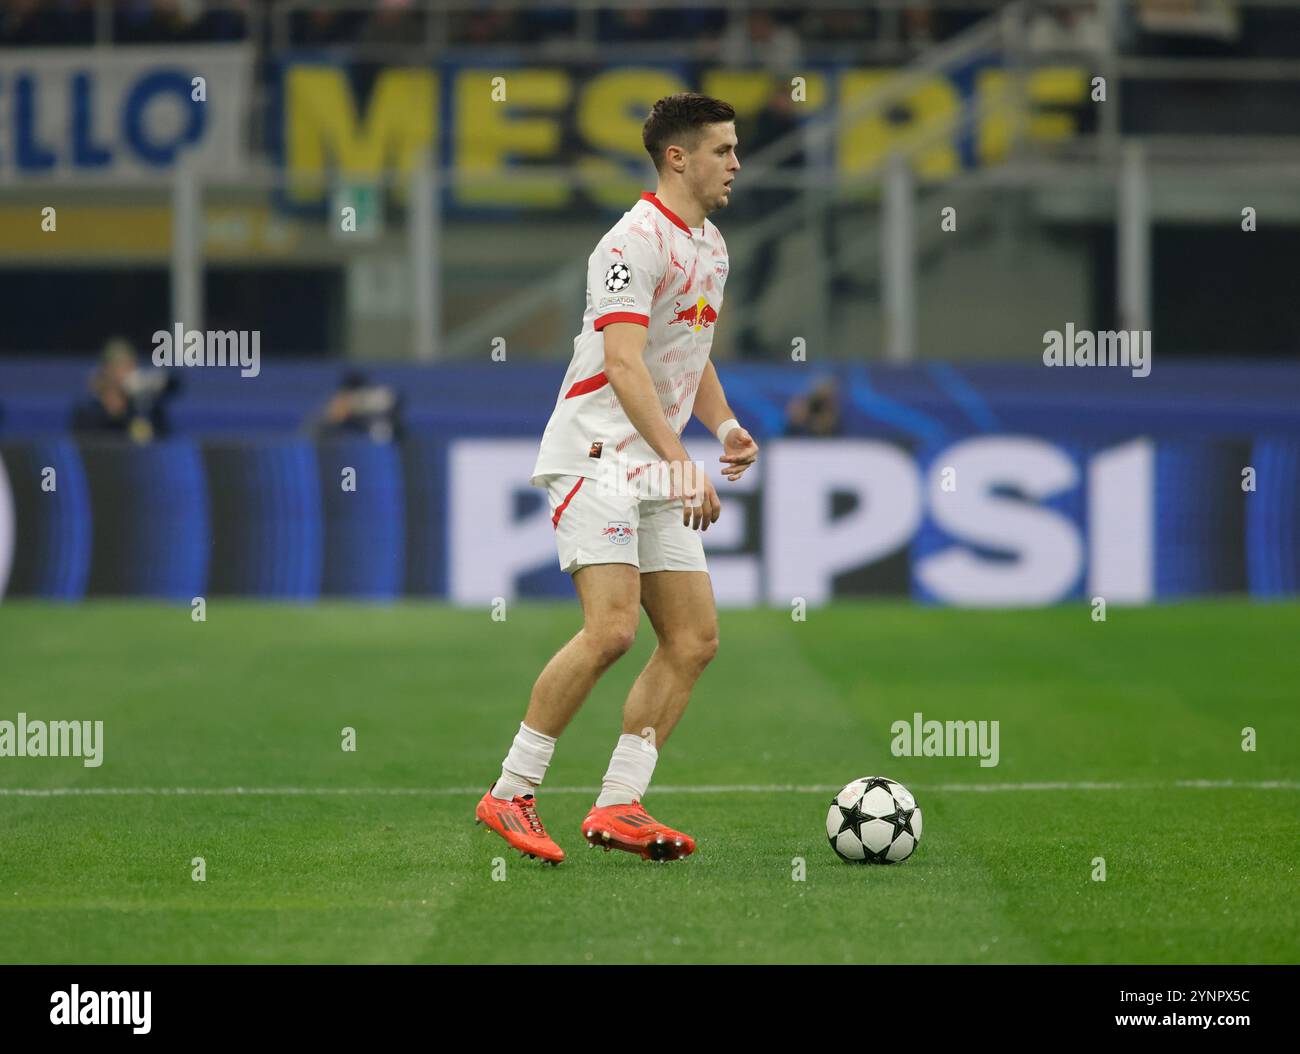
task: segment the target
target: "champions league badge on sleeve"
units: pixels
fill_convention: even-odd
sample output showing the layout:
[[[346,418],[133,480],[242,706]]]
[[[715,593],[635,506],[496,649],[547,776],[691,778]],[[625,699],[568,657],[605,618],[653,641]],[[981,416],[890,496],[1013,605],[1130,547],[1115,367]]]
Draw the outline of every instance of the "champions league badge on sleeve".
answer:
[[[630,285],[631,277],[630,268],[624,262],[616,262],[610,266],[605,275],[604,282],[604,287],[608,292],[615,293],[621,292]]]

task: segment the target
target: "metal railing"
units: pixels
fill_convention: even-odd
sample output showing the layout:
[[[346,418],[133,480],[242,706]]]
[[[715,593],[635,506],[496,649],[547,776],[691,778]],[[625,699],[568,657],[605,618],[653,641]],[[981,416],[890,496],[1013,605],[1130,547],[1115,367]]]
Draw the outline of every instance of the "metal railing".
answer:
[[[958,171],[945,184],[957,196],[992,187],[1061,187],[1074,181],[1112,194],[1118,226],[1120,313],[1124,318],[1145,318],[1150,248],[1143,231],[1152,221],[1147,184],[1158,173],[1213,165],[1221,173],[1279,186],[1300,172],[1300,138],[1231,136],[1231,143],[1204,136],[1144,136],[1129,149],[1118,121],[1120,91],[1124,79],[1227,79],[1231,80],[1296,79],[1300,63],[1277,61],[1131,59],[1121,55],[1117,43],[1118,0],[1102,0],[1109,30],[1107,47],[1089,54],[1111,89],[1095,136],[1078,137],[1047,152],[1033,150],[1027,132],[1026,78],[1035,60],[1026,50],[1026,19],[1040,7],[1022,1],[940,0],[936,7],[990,11],[988,18],[965,33],[935,47],[857,101],[812,114],[793,133],[744,158],[743,188],[788,189],[791,200],[749,223],[726,229],[732,260],[747,261],[767,243],[809,239],[803,299],[811,342],[832,348],[828,289],[841,277],[876,287],[882,311],[880,346],[886,359],[905,362],[917,355],[918,268],[922,257],[960,243],[916,225],[914,201],[920,190],[912,164],[937,144],[967,135],[993,115],[1007,120],[1007,150],[1000,163],[974,171]],[[505,329],[519,329],[561,301],[571,316],[585,276],[584,258],[565,259],[532,282],[512,283],[513,292],[495,297],[491,312],[460,318],[443,309],[446,224],[437,203],[441,189],[475,185],[486,176],[502,184],[551,176],[579,188],[606,180],[572,165],[534,166],[516,173],[482,172],[429,158],[413,175],[401,247],[387,247],[402,260],[412,290],[408,351],[413,358],[462,358],[477,354]],[[845,174],[830,164],[832,138],[862,121],[888,113],[929,81],[984,56],[996,56],[1009,74],[1004,95],[963,97],[959,112],[904,136],[870,166]],[[177,317],[201,318],[203,253],[197,217],[203,212],[203,175],[183,166],[174,172],[172,281]],[[851,216],[859,236],[827,249],[821,236],[828,216]],[[282,188],[289,176],[260,159],[247,178],[247,187]],[[445,12],[478,9],[473,0],[443,0],[421,7]],[[295,1],[266,8],[263,24],[309,6]],[[732,11],[778,8],[776,0],[730,5]],[[590,13],[602,6],[593,0],[574,0],[573,8]],[[799,152],[811,160],[796,170],[782,166]],[[389,172],[376,182],[393,189],[405,180]],[[347,0],[330,0],[332,9],[373,7]],[[886,0],[879,9],[899,12],[907,0]],[[815,8],[845,9],[846,3],[816,0]],[[1249,6],[1284,6],[1262,0]]]

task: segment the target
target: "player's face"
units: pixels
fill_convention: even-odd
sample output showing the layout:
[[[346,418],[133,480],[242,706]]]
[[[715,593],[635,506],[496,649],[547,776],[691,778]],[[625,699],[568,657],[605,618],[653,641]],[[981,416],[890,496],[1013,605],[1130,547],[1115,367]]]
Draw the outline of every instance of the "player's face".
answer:
[[[706,126],[701,143],[690,156],[691,187],[694,194],[707,214],[729,204],[732,181],[741,166],[736,154],[737,139],[733,121]]]

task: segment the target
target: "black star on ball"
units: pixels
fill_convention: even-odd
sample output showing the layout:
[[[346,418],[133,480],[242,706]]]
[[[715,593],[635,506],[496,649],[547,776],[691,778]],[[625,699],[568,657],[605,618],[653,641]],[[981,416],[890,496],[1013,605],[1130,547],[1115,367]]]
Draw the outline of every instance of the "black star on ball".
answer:
[[[856,838],[861,842],[861,825],[877,818],[865,813],[860,808],[860,800],[855,800],[851,808],[847,808],[837,802],[842,818],[842,822],[837,834],[842,833],[851,828]]]
[[[890,841],[896,840],[903,831],[915,838],[915,834],[911,827],[911,820],[915,809],[905,809],[895,799],[895,812],[891,815],[880,817],[894,825],[894,830]]]
[[[887,846],[878,851],[874,851],[868,846],[864,845],[864,863],[889,864],[893,862],[887,856],[889,850],[892,846]]]

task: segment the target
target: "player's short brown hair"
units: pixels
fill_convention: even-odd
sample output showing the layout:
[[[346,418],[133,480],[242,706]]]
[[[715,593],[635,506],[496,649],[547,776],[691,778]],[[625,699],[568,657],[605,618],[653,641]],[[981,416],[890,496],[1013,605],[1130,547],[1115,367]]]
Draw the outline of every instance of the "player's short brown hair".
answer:
[[[666,156],[666,147],[676,144],[692,152],[698,145],[706,125],[735,121],[735,109],[726,102],[696,92],[682,92],[658,99],[644,124],[642,133],[643,143],[658,171],[662,171]]]

